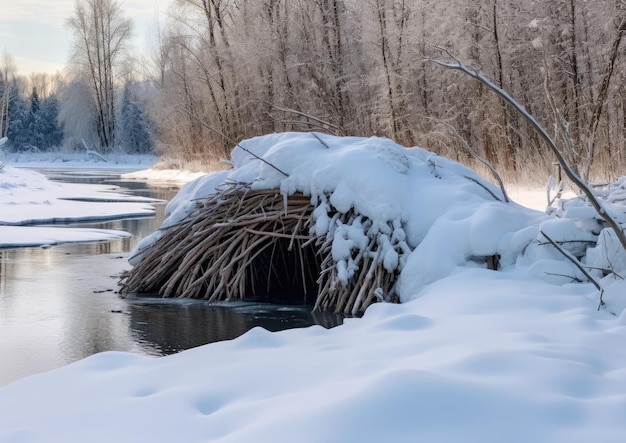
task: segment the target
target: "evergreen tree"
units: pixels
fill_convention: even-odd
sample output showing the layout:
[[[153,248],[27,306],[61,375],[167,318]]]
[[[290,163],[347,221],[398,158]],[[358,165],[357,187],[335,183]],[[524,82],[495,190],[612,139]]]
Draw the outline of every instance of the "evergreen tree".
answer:
[[[30,130],[31,114],[25,101],[20,94],[17,94],[12,97],[8,104],[8,119],[9,123],[8,127],[7,136],[9,139],[9,145],[12,150],[17,151],[24,151],[29,149],[31,139]]]
[[[40,103],[38,94],[36,88],[33,88],[30,99],[30,110],[27,119],[27,125],[25,137],[28,139],[28,145],[31,150],[41,150],[43,147],[43,135],[41,129],[42,124],[40,114],[39,116]]]
[[[42,137],[42,143],[41,147],[44,149],[48,149],[57,147],[62,145],[63,139],[63,131],[58,121],[59,109],[59,102],[56,95],[51,95],[42,102],[38,113],[37,114],[39,122],[38,126]]]
[[[15,95],[10,102],[8,113],[10,122],[8,133],[11,148],[16,151],[34,151],[47,150],[61,145],[63,138],[63,134],[58,122],[59,107],[57,98],[54,94],[44,100],[40,100],[36,89],[34,88],[31,94],[29,102],[23,99],[20,94]]]

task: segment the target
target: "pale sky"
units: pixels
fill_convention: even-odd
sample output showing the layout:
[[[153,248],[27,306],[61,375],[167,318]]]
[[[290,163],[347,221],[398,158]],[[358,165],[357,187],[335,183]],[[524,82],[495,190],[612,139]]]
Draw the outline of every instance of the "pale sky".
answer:
[[[53,73],[63,68],[69,58],[72,38],[71,32],[65,27],[65,21],[73,13],[75,0],[0,0],[0,53],[6,49],[15,59],[19,75],[27,75],[33,72],[46,72]],[[135,46],[140,51],[145,50],[148,45],[150,34],[154,32],[157,14],[164,14],[172,0],[117,0],[126,16],[132,18],[135,23]]]

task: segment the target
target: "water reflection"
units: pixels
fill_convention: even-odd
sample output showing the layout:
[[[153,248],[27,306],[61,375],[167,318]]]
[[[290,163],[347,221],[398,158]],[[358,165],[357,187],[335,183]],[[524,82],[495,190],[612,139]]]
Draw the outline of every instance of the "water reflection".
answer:
[[[149,354],[161,355],[173,353],[208,343],[236,338],[254,327],[259,326],[271,331],[278,331],[290,328],[306,327],[315,324],[332,327],[342,323],[343,315],[328,313],[311,313],[311,306],[284,306],[256,303],[237,302],[217,304],[209,304],[202,301],[188,300],[136,299],[129,301],[130,326],[137,343]]]
[[[156,216],[151,218],[127,219],[97,223],[72,225],[128,231],[133,237],[100,243],[65,244],[51,248],[28,248],[0,250],[0,386],[27,375],[55,368],[102,351],[127,351],[153,355],[165,355],[211,342],[233,338],[258,325],[270,330],[279,330],[316,324],[331,327],[341,323],[343,317],[330,314],[312,315],[308,306],[271,306],[254,303],[210,305],[203,301],[191,300],[138,299],[130,300],[121,299],[116,293],[119,274],[129,268],[127,261],[128,254],[140,239],[157,229],[164,217],[165,203],[155,205]],[[178,190],[172,187],[150,187],[138,182],[124,183],[124,187],[133,189],[133,194],[169,201]],[[90,183],[121,183],[116,176],[99,173],[77,178],[73,170],[70,179]],[[59,171],[54,171],[55,179],[64,179],[65,175]]]
[[[128,320],[112,315],[112,311],[123,308],[123,303],[114,293],[119,272],[127,266],[123,257],[109,254],[99,255],[93,253],[101,245],[86,245],[80,244],[47,249],[14,249],[0,252],[0,261],[2,265],[0,307],[0,385],[22,376],[60,366],[100,351],[113,349],[133,351],[137,348],[128,335]],[[86,247],[90,253],[85,253]]]

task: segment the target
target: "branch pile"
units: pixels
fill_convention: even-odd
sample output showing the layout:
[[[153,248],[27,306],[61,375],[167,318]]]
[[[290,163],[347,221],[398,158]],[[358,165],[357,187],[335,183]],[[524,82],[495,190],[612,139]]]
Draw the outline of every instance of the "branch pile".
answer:
[[[213,302],[249,298],[275,302],[293,301],[315,303],[314,309],[357,314],[376,301],[397,302],[411,299],[426,285],[462,267],[473,266],[494,268],[513,265],[526,246],[538,235],[539,225],[547,216],[505,202],[501,190],[484,180],[469,168],[420,148],[404,148],[385,138],[339,137],[313,133],[275,133],[242,141],[231,151],[233,169],[209,174],[186,185],[165,209],[169,216],[160,229],[142,240],[129,261],[135,267],[122,279],[123,293],[157,293],[164,297],[202,298]],[[487,257],[496,258],[497,263],[487,264]],[[537,225],[532,233],[526,229],[530,225]]]
[[[317,236],[313,227],[312,214],[314,210],[310,197],[298,193],[285,197],[277,190],[251,190],[247,184],[231,184],[225,189],[197,202],[195,210],[177,224],[164,228],[158,240],[142,251],[142,258],[133,269],[124,275],[121,282],[121,293],[157,293],[163,297],[200,298],[211,302],[242,299],[252,296],[272,296],[271,292],[300,285],[299,293],[304,295],[303,303],[311,294],[316,302],[314,309],[357,314],[376,300],[398,301],[393,294],[393,285],[397,275],[397,256],[393,268],[389,263],[389,237],[384,234],[368,238],[366,234],[372,226],[371,222],[351,211],[343,214],[331,209],[327,215],[334,221],[326,235]],[[341,249],[347,249],[350,257],[343,257]],[[387,230],[392,233],[393,227],[388,225]]]

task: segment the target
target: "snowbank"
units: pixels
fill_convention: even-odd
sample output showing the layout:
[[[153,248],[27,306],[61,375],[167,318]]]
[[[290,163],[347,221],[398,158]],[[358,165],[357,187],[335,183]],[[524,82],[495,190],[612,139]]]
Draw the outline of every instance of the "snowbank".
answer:
[[[115,169],[144,169],[156,163],[158,160],[157,156],[146,154],[142,155],[124,154],[110,154],[102,155],[92,151],[88,152],[71,153],[57,152],[27,153],[13,153],[5,155],[8,165],[14,167],[47,168],[53,169],[58,168],[66,169],[73,168],[87,168],[92,169],[96,168]]]

